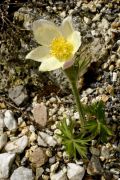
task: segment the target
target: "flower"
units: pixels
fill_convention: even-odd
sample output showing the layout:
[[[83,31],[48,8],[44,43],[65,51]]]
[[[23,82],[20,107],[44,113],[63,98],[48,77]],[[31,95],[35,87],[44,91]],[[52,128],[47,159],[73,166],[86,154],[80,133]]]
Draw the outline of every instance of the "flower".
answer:
[[[33,22],[33,32],[35,40],[42,46],[40,46],[34,49],[29,53],[27,54],[26,59],[32,59],[36,61],[41,62],[41,64],[39,68],[40,71],[51,71],[63,67],[61,68],[66,68],[74,63],[73,59],[74,55],[77,51],[79,48],[81,44],[81,39],[80,32],[74,30],[72,23],[72,19],[69,15],[68,17],[64,19],[60,27],[57,26],[53,23],[49,21],[45,20],[38,20]]]

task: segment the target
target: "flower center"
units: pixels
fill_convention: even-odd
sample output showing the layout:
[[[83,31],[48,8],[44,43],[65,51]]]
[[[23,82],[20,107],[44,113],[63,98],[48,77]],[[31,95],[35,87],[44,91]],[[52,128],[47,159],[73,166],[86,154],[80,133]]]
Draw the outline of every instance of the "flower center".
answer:
[[[64,37],[60,37],[53,39],[53,40],[50,45],[50,52],[52,56],[54,56],[61,61],[65,61],[69,59],[72,55],[73,49],[73,45],[69,42],[67,40],[66,41]]]

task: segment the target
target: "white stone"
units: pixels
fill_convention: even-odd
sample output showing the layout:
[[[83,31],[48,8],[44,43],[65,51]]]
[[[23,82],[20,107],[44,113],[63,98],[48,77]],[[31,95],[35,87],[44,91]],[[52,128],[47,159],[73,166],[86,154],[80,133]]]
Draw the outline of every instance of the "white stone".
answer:
[[[6,110],[5,114],[3,115],[5,115],[4,120],[5,125],[9,130],[13,130],[17,128],[17,123],[15,119],[11,110]]]
[[[68,179],[66,174],[66,170],[62,169],[64,170],[61,170],[57,173],[53,174],[52,172],[50,175],[50,179],[53,180],[67,180]]]
[[[112,80],[114,83],[117,79],[117,73],[115,72],[113,72]]]
[[[5,150],[8,152],[18,153],[22,153],[26,147],[28,143],[28,137],[25,135],[11,142],[8,142],[5,147]]]
[[[91,19],[90,19],[86,17],[84,17],[84,22],[89,25],[91,23]]]
[[[39,133],[41,137],[45,142],[46,143],[50,146],[54,147],[57,143],[55,139],[51,136],[46,133],[42,132],[39,132]]]
[[[77,112],[75,112],[73,117],[75,118],[73,119],[79,119],[79,113]]]
[[[10,168],[15,158],[15,154],[7,153],[2,153],[4,154],[0,154],[0,178],[1,180],[9,177],[9,174]]]
[[[57,169],[59,165],[59,162],[54,163],[56,164],[51,165],[50,170],[51,173],[54,173]]]
[[[100,19],[101,14],[96,14],[93,18],[92,20],[93,22],[101,20]]]
[[[47,147],[47,145],[44,141],[40,136],[38,136],[37,141],[39,146]]]
[[[74,163],[68,163],[67,171],[67,175],[69,179],[70,180],[82,180],[84,176],[85,172],[85,171],[84,167],[78,165]]]
[[[0,137],[0,150],[6,145],[7,141],[7,134],[1,134]]]
[[[29,129],[31,132],[35,132],[35,128],[32,124],[31,126],[30,124]]]
[[[32,169],[29,169],[24,167],[20,167],[15,170],[14,171],[11,177],[10,176],[10,180],[33,180],[33,178]]]

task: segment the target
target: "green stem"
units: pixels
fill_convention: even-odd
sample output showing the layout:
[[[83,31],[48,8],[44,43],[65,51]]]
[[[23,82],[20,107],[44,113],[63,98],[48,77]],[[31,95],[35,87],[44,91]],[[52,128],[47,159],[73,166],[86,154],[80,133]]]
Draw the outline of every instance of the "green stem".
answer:
[[[81,127],[83,127],[85,122],[85,119],[82,105],[80,101],[80,97],[79,92],[77,88],[76,82],[74,82],[70,81],[72,89],[73,94],[75,99],[77,108],[79,115],[81,123]]]
[[[83,107],[80,101],[80,97],[79,92],[77,88],[77,84],[76,81],[77,83],[77,78],[78,74],[77,69],[73,66],[69,68],[64,70],[65,73],[68,78],[71,85],[72,90],[76,103],[77,108],[79,115],[81,123],[81,127],[83,128],[85,123],[85,119]]]

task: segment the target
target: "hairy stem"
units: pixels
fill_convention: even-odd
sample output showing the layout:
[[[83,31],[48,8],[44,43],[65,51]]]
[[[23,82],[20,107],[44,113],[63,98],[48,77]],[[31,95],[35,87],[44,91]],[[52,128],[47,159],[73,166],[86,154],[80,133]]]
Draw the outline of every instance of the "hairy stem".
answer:
[[[80,97],[79,92],[77,88],[77,71],[74,66],[73,66],[69,68],[64,70],[65,73],[68,78],[71,85],[72,90],[76,103],[77,109],[79,114],[81,125],[82,129],[83,128],[85,123],[85,119],[83,107],[81,102],[80,101]]]
[[[85,120],[83,119],[85,119],[82,105],[80,101],[80,97],[77,87],[76,82],[70,82],[71,84],[72,91],[75,99],[77,108],[79,115],[81,123],[81,127],[83,127],[85,122],[84,123]]]

